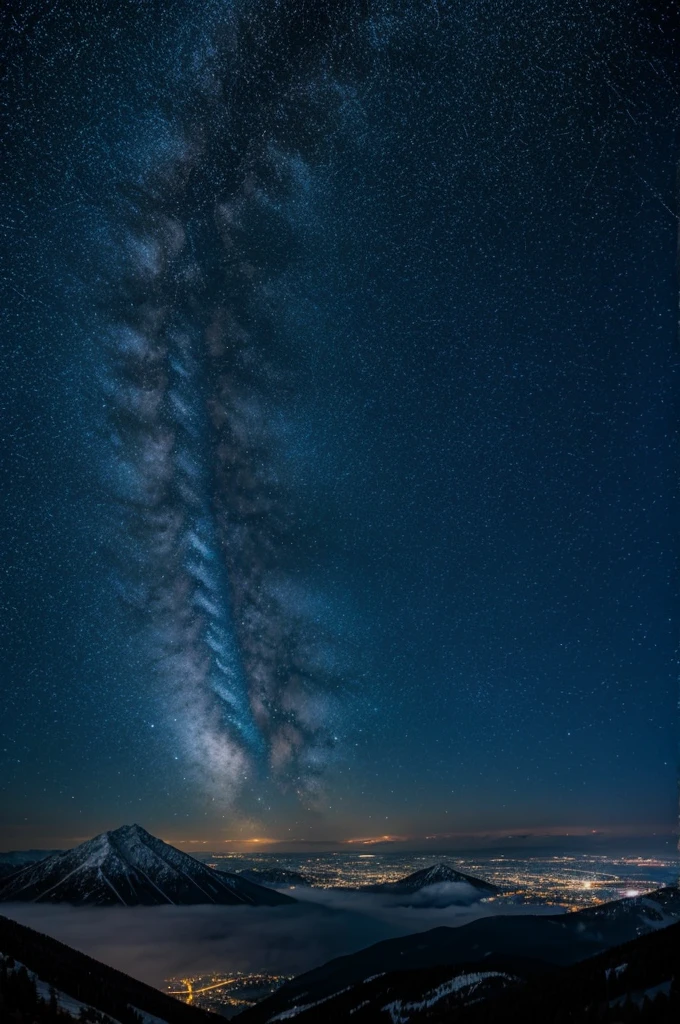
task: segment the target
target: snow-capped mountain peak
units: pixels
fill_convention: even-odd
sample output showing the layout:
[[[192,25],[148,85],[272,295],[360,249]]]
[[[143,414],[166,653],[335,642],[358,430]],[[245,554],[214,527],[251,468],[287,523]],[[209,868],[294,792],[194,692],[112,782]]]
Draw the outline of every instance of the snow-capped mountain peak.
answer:
[[[467,875],[455,869],[444,863],[440,863],[415,872],[395,882],[379,883],[362,887],[363,891],[410,895],[428,887],[448,883],[462,883],[483,894],[489,895],[499,891],[497,887],[487,881]]]
[[[230,904],[272,905],[292,901],[288,897],[234,875],[214,870],[152,835],[139,825],[133,824],[102,833],[66,852],[54,855],[27,867],[6,879],[0,888],[0,901],[63,902],[101,905]]]

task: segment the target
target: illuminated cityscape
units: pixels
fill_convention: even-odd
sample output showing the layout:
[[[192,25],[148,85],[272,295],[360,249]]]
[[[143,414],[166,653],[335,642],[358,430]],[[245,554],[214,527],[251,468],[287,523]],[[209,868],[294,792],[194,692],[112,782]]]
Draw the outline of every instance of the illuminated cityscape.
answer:
[[[166,988],[168,993],[177,997],[184,1002],[197,1005],[227,1017],[231,1017],[269,995],[289,979],[289,975],[279,975],[265,972],[248,974],[234,971],[189,977],[175,977],[167,979]]]
[[[374,853],[334,853],[306,855],[257,855],[217,854],[207,855],[204,862],[223,871],[238,872],[248,867],[260,870],[279,868],[296,871],[304,875],[314,887],[353,889],[370,884],[392,882],[441,860],[464,873],[485,879],[504,890],[498,898],[552,904],[574,909],[654,889],[677,881],[677,863],[672,857],[606,856],[590,854],[532,857],[490,855],[475,857],[426,853]]]
[[[351,891],[365,885],[394,881],[439,861],[445,862],[460,871],[492,882],[502,890],[498,895],[484,898],[480,903],[551,906],[568,912],[653,890],[677,882],[677,860],[671,857],[607,856],[588,854],[534,857],[494,855],[462,857],[458,854],[406,853],[380,853],[340,853],[297,855],[260,854],[256,855],[210,854],[200,858],[213,867],[230,873],[255,868],[262,871],[276,869],[293,870],[305,876],[313,887]],[[287,976],[265,972],[251,973],[224,970],[210,975],[167,978],[166,990],[182,1000],[231,1017],[269,995],[287,980]],[[304,901],[306,886],[287,886],[286,891]],[[384,895],[387,905],[395,897]]]

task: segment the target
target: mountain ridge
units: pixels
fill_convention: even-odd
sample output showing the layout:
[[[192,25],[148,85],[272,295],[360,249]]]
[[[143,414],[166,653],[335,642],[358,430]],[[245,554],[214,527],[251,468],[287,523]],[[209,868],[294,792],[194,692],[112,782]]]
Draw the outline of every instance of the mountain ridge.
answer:
[[[408,964],[395,971],[378,974],[317,1000],[307,991],[293,1007],[265,1018],[269,1024],[293,1018],[301,1024],[343,1024],[350,1019],[357,1024],[446,1024],[453,1020],[466,1024],[497,1024],[508,1021],[528,1021],[546,1024],[596,1020],[602,1024],[619,1024],[623,1020],[643,1020],[649,1024],[667,1024],[678,1019],[680,1000],[679,922],[637,937],[624,944],[614,946],[600,953],[563,966],[519,957],[491,956],[461,964],[411,969]],[[244,1023],[252,1020],[258,1006],[244,1013]]]
[[[428,931],[381,941],[357,952],[336,958],[291,980],[266,1000],[242,1014],[243,1024],[262,1024],[282,1015],[299,1016],[302,1007],[324,1003],[355,986],[389,972],[443,966],[456,967],[510,957],[543,962],[548,965],[566,966],[648,933],[680,921],[680,891],[677,886],[671,886],[637,897],[630,897],[571,913],[542,915],[515,915],[484,917],[458,927],[441,926]]]

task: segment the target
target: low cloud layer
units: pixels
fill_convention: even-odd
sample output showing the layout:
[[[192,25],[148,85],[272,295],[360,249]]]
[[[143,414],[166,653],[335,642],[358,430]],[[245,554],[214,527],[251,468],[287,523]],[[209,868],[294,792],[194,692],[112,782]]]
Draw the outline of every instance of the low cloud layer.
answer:
[[[299,974],[331,959],[355,951],[380,940],[445,925],[458,926],[478,918],[500,914],[554,913],[556,908],[522,907],[500,903],[440,907],[400,905],[405,898],[334,890],[313,889],[295,892],[299,904],[276,908],[230,907],[77,908],[65,905],[5,904],[1,913],[57,939],[140,980],[161,987],[166,977],[236,970]],[[438,893],[439,900],[451,899],[452,893]]]

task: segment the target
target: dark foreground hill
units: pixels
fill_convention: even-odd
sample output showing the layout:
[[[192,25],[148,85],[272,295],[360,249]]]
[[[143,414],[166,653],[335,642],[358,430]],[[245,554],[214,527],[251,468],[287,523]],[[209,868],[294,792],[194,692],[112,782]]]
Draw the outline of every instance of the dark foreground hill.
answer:
[[[3,962],[0,972],[0,1020],[29,1024],[42,1018],[31,1005],[31,989],[24,984],[17,997],[27,1005],[9,1008],[7,987],[12,985],[11,959],[23,965],[43,983],[121,1024],[139,1024],[147,1013],[165,1024],[217,1024],[222,1019],[202,1010],[189,1006],[30,928],[0,916],[0,952]]]
[[[238,876],[213,869],[151,835],[139,825],[131,825],[101,834],[73,849],[28,866],[0,882],[0,902],[70,903],[77,905],[190,905],[201,904],[271,906],[296,902],[291,897],[256,884]]]
[[[457,967],[444,966],[389,972],[369,979],[315,1004],[303,1004],[298,1010],[267,1018],[272,1021],[292,1019],[305,1024],[418,1024],[532,1024],[619,1024],[632,1021],[641,1024],[677,1024],[680,1019],[680,923],[648,934],[571,966],[559,968],[539,961],[493,957]],[[240,1017],[244,1024],[253,1017],[257,1007]]]
[[[510,990],[497,1002],[471,1004],[455,1018],[462,1024],[495,1024],[502,1021],[521,1021],[527,1024],[579,1024],[590,1021],[600,1024],[620,1024],[624,1022],[646,1024],[676,1024],[680,1017],[680,922],[647,934],[597,956]],[[418,1019],[436,1024],[450,1018],[443,1005],[440,1010]]]
[[[668,887],[640,897],[627,898],[569,914],[502,916],[484,918],[456,928],[442,927],[426,932],[381,942],[353,954],[338,958],[287,983],[271,996],[242,1015],[243,1024],[264,1024],[269,1021],[295,1016],[297,1022],[316,1020],[317,1008],[323,1006],[326,1017],[336,997],[347,993],[362,994],[357,1003],[369,998],[368,984],[389,973],[447,967],[442,983],[458,984],[457,977],[474,974],[479,998],[491,991],[501,991],[551,968],[567,966],[636,938],[680,921],[680,893],[677,887]],[[400,1024],[396,1018],[386,1024]]]

